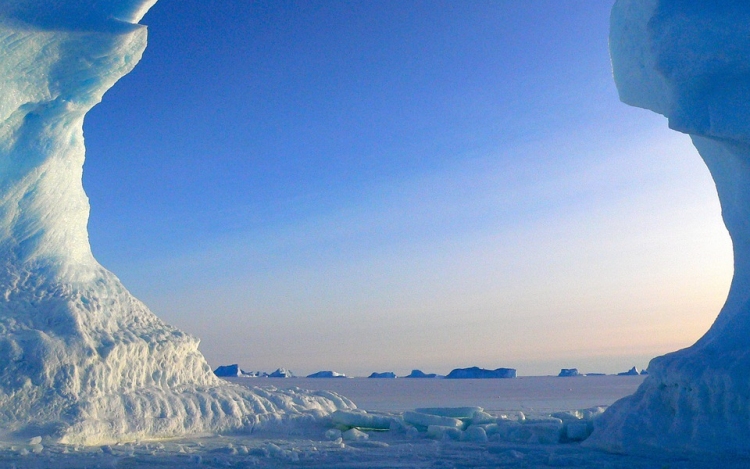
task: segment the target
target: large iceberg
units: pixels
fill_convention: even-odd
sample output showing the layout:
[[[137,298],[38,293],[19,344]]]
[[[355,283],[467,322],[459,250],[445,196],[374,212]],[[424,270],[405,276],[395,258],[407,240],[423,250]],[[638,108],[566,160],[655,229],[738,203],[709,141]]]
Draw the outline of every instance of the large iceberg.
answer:
[[[0,0],[0,231],[0,429],[16,436],[45,436],[62,442],[87,444],[179,435],[187,433],[251,429],[262,422],[316,416],[352,407],[352,403],[331,393],[307,393],[300,391],[251,390],[225,383],[214,375],[198,349],[198,340],[162,322],[123,287],[117,278],[98,264],[91,253],[87,231],[89,204],[81,183],[84,152],[82,125],[85,113],[100,101],[105,91],[137,64],[146,45],[146,27],[137,23],[156,0]]]
[[[689,134],[715,181],[725,223],[733,243],[734,275],[726,302],[711,329],[691,347],[652,360],[648,368],[649,375],[635,394],[617,402],[598,420],[596,429],[588,444],[614,451],[634,452],[695,451],[749,454],[750,448],[750,2],[722,0],[618,0],[612,9],[610,45],[614,76],[621,99],[627,104],[652,110],[667,117],[671,128]]]

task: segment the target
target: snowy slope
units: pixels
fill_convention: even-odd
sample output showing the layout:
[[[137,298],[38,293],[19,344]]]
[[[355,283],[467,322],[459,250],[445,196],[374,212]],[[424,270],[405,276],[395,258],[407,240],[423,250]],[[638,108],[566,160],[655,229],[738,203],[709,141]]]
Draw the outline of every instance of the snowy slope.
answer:
[[[198,340],[162,322],[126,290],[115,276],[101,267],[92,256],[87,233],[89,206],[81,181],[85,153],[82,128],[85,113],[100,101],[104,92],[137,64],[146,45],[146,27],[136,24],[155,0],[65,0],[4,0],[0,2],[0,214],[0,380],[0,428],[15,435],[50,436],[63,442],[88,444],[235,429],[249,430],[260,423],[305,415],[320,416],[353,404],[330,393],[307,394],[300,391],[253,391],[228,384],[216,378],[198,349]]]

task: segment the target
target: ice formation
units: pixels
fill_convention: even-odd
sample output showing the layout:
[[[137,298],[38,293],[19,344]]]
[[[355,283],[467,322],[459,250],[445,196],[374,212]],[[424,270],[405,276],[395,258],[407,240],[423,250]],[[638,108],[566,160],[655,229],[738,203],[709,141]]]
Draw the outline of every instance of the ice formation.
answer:
[[[469,368],[455,369],[445,376],[446,379],[475,379],[516,378],[517,372],[515,369],[509,368],[499,368],[494,370],[490,370],[477,367],[473,367]]]
[[[215,376],[198,350],[198,340],[162,322],[122,286],[118,279],[95,261],[89,246],[87,230],[89,203],[81,185],[84,156],[82,125],[85,113],[100,101],[105,91],[137,64],[146,45],[146,27],[137,23],[156,0],[0,0],[0,273],[0,429],[16,436],[41,436],[63,442],[87,444],[179,435],[187,433],[250,429],[262,422],[327,413],[352,407],[352,403],[331,393],[251,390],[226,383]]]
[[[610,47],[615,80],[622,102],[651,110],[668,117],[670,128],[689,134],[715,181],[724,221],[732,239],[735,271],[726,303],[709,331],[691,347],[654,359],[648,367],[649,375],[635,394],[616,402],[598,422],[596,432],[586,443],[614,451],[643,452],[654,450],[722,452],[748,454],[750,448],[750,2],[725,0],[618,0],[613,7],[611,18]]]
[[[325,371],[319,371],[312,374],[305,376],[308,378],[348,378],[345,374],[334,371],[327,370]]]

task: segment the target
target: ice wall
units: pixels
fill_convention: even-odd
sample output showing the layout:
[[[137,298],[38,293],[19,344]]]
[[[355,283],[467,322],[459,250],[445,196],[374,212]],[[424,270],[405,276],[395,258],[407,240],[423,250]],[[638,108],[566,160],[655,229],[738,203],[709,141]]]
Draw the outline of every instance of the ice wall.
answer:
[[[146,46],[146,27],[137,23],[156,0],[0,0],[0,431],[19,436],[46,436],[65,442],[88,444],[203,432],[251,429],[262,422],[318,416],[353,404],[333,394],[251,390],[229,385],[215,377],[198,349],[198,340],[160,321],[92,257],[87,232],[89,205],[81,183],[85,149],[82,128],[85,113],[100,101],[104,92],[137,64]]]
[[[668,118],[670,128],[689,134],[714,179],[721,205],[723,218],[733,243],[735,273],[726,302],[711,329],[693,346],[655,359],[649,364],[649,376],[634,395],[617,402],[603,416],[588,444],[614,451],[635,452],[693,451],[747,454],[750,450],[750,2],[725,0],[617,0],[611,14],[610,48],[615,79],[622,102],[657,112]]]

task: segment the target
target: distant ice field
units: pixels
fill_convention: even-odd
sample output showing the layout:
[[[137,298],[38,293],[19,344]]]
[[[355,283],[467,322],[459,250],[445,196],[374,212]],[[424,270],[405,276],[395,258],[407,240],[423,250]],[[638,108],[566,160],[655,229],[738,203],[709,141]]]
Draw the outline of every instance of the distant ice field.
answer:
[[[543,377],[521,377],[513,379],[374,379],[362,378],[340,379],[276,378],[227,378],[230,381],[250,387],[268,385],[283,389],[294,387],[313,390],[326,390],[333,391],[349,398],[360,408],[368,411],[401,412],[421,407],[454,407],[479,406],[490,412],[505,412],[522,411],[528,413],[550,413],[559,411],[581,409],[602,405],[608,405],[625,396],[634,393],[643,380],[644,376],[585,376],[564,378],[547,376]]]

